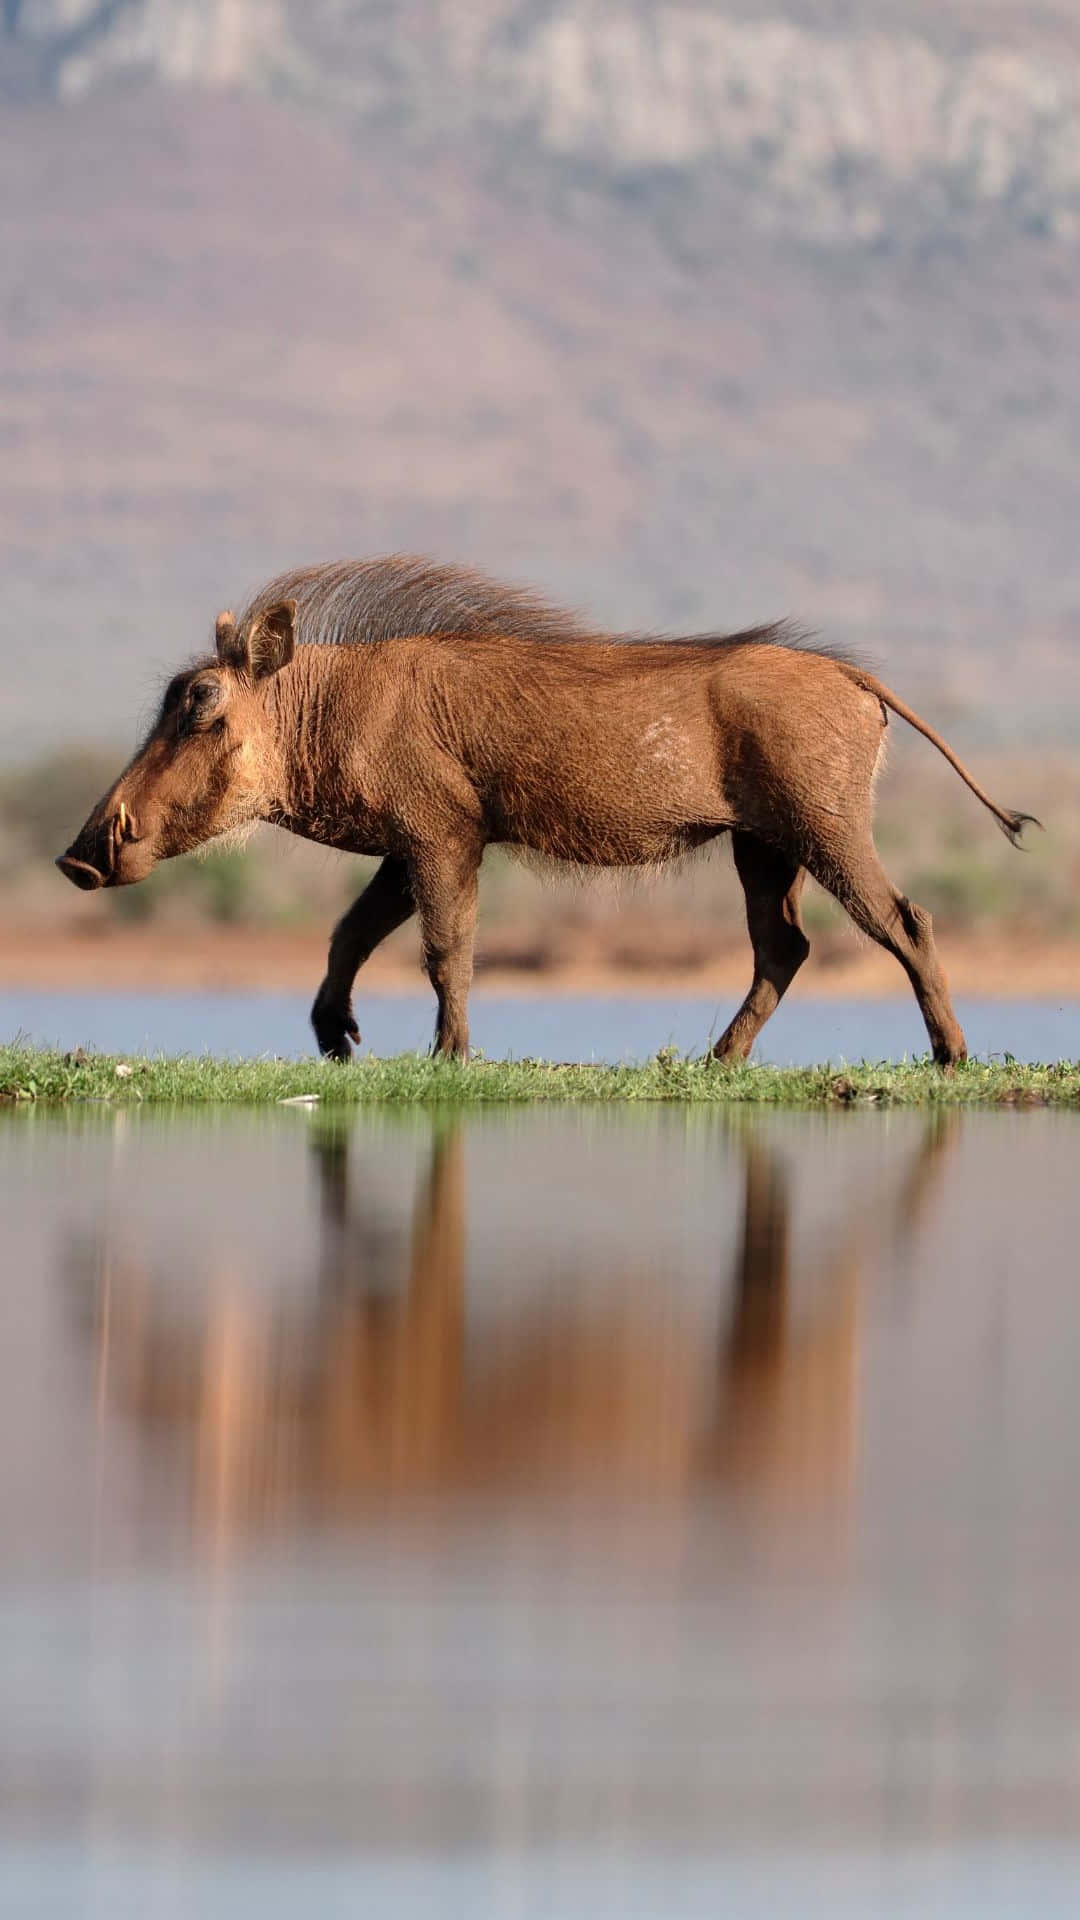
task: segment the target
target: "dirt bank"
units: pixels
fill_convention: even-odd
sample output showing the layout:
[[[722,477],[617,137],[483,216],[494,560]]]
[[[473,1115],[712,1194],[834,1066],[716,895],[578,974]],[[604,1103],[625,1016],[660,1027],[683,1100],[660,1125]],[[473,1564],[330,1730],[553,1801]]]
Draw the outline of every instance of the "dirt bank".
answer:
[[[9,926],[0,933],[0,987],[49,990],[110,989],[314,991],[323,970],[326,940],[320,931],[200,926],[183,929],[158,924],[122,929],[102,921],[92,928]],[[731,995],[746,989],[750,974],[749,948],[741,942],[719,952],[708,963],[669,968],[621,967],[599,953],[553,966],[485,964],[481,945],[476,990],[527,994],[573,992],[676,996]],[[1049,943],[1042,939],[998,935],[942,937],[941,950],[952,988],[958,995],[1055,999],[1080,996],[1080,938]],[[797,988],[814,996],[883,998],[907,995],[909,987],[897,963],[879,949],[852,941],[806,963]],[[363,973],[368,990],[403,992],[424,990],[415,942],[405,935],[375,955]]]

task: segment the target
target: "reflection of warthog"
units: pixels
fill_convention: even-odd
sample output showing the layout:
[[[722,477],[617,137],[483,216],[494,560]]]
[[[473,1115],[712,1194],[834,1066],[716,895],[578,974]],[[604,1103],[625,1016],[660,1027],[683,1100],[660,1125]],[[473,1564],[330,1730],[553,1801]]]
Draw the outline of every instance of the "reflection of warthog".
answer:
[[[864,1241],[881,1230],[883,1207],[853,1208],[799,1273],[821,1295],[801,1322],[791,1311],[790,1191],[782,1162],[749,1134],[745,1149],[745,1202],[732,1317],[714,1360],[702,1348],[699,1325],[669,1312],[625,1259],[598,1309],[588,1273],[570,1277],[553,1301],[531,1293],[469,1341],[466,1307],[464,1136],[453,1129],[436,1135],[413,1213],[405,1288],[396,1292],[393,1244],[350,1216],[348,1135],[333,1130],[316,1137],[322,1207],[318,1283],[300,1324],[256,1303],[223,1272],[195,1328],[168,1319],[169,1290],[118,1248],[102,1248],[92,1267],[104,1278],[95,1318],[106,1396],[153,1424],[190,1425],[194,1434],[196,1499],[202,1518],[230,1524],[269,1522],[293,1509],[347,1509],[368,1492],[503,1488],[557,1482],[679,1486],[705,1474],[784,1498],[817,1499],[847,1484],[854,1437],[858,1280]],[[947,1134],[936,1124],[925,1133],[889,1212],[905,1222],[924,1206]]]
[[[856,1318],[860,1271],[868,1232],[907,1235],[924,1212],[936,1184],[955,1116],[943,1113],[930,1122],[896,1190],[883,1209],[877,1193],[860,1219],[857,1210],[834,1230],[816,1268],[827,1280],[827,1310],[800,1334],[793,1329],[791,1311],[792,1256],[786,1175],[781,1161],[751,1143],[746,1157],[746,1192],[735,1307],[722,1358],[727,1390],[725,1417],[714,1425],[709,1455],[717,1470],[792,1497],[848,1474],[856,1426]]]
[[[238,619],[223,613],[217,621],[217,654],[173,679],[152,733],[57,864],[80,887],[133,884],[157,864],[234,827],[265,819],[320,843],[384,858],[376,877],[336,929],[312,1018],[322,1051],[346,1060],[357,1034],[350,1001],[356,972],[382,939],[416,912],[438,1008],[438,1050],[465,1055],[479,867],[486,845],[505,844],[584,868],[655,867],[731,831],[754,956],[753,985],[715,1050],[722,1060],[742,1060],[808,954],[799,904],[807,872],[838,897],[860,928],[896,956],[909,975],[939,1063],[961,1060],[965,1048],[935,951],[929,916],[897,891],[882,870],[872,838],[872,790],[890,708],[930,739],[1014,841],[1027,818],[993,803],[939,736],[870,673],[820,650],[801,649],[785,627],[759,628],[731,636],[618,642],[586,632],[567,616],[467,571],[396,560],[300,570],[270,583]]]

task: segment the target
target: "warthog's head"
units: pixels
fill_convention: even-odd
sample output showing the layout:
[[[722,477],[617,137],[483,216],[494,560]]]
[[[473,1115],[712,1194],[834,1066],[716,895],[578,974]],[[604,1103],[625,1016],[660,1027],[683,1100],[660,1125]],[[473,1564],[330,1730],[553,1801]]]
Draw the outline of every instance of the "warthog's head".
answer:
[[[278,790],[281,769],[273,713],[265,682],[293,659],[296,603],[289,599],[256,614],[239,627],[230,613],[219,615],[216,631],[216,655],[175,676],[167,689],[159,717],[138,753],[93,811],[57,866],[73,883],[84,889],[133,884],[145,878],[159,861],[187,852],[223,833],[263,817]]]

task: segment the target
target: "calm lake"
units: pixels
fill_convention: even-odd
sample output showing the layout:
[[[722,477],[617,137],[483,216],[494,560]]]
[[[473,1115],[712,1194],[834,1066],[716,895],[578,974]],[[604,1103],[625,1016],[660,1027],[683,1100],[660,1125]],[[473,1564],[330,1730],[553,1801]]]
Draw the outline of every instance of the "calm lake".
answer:
[[[162,1111],[0,1108],[0,1913],[77,1920],[459,1915],[465,1920],[669,1920],[669,1916],[1073,1916],[1080,1877],[1080,1422],[1077,1405],[1080,1114],[788,1112],[663,1108],[478,1112]]]
[[[41,993],[0,991],[0,1037],[22,1034],[43,1045],[68,1049],[81,1045],[111,1052],[298,1056],[314,1051],[308,1016],[311,996],[268,994]],[[737,1001],[583,995],[499,995],[478,990],[470,1003],[473,1045],[490,1056],[609,1062],[644,1061],[668,1044],[693,1055],[721,1033]],[[912,996],[882,1001],[803,999],[797,992],[784,1002],[761,1036],[753,1058],[778,1065],[818,1064],[828,1060],[901,1060],[928,1052],[926,1033]],[[1041,1062],[1080,1057],[1080,1002],[975,1000],[956,1002],[971,1053]],[[357,995],[356,1008],[365,1049],[386,1056],[429,1047],[434,1027],[434,996],[421,992],[405,995]]]

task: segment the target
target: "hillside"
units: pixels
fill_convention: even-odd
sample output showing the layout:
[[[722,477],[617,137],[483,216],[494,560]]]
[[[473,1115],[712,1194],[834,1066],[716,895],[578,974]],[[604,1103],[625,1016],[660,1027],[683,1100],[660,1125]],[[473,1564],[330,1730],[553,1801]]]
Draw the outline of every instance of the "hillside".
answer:
[[[619,0],[471,0],[468,6],[426,0],[151,0],[5,0],[4,64],[11,89],[71,100],[118,81],[236,90],[304,103],[341,120],[403,131],[420,140],[490,130],[617,183],[714,167],[738,187],[755,222],[825,244],[867,243],[903,230],[966,229],[990,217],[1072,238],[1080,200],[1078,34],[1070,8],[990,5],[863,4],[857,8],[789,0],[764,15],[754,6]]]
[[[0,753],[9,758],[60,738],[126,739],[168,664],[204,641],[214,610],[287,561],[392,547],[425,548],[530,578],[617,624],[731,625],[789,610],[865,651],[960,732],[1075,738],[1080,595],[1077,367],[1080,33],[1064,8],[801,5],[772,23],[744,8],[309,3],[280,0],[5,0],[0,33],[0,406],[0,533],[7,674],[0,697]]]

